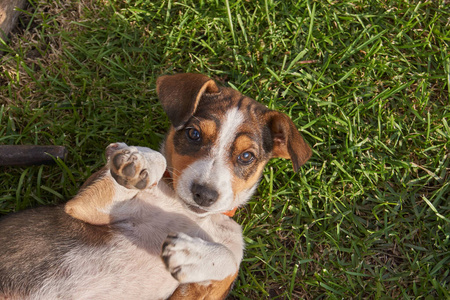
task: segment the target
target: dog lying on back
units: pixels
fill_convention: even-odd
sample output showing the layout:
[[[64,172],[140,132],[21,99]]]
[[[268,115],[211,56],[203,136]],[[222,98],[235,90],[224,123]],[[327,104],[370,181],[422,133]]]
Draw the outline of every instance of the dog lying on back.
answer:
[[[212,79],[200,74],[178,74],[157,79],[157,94],[172,124],[164,142],[160,153],[144,147],[130,147],[121,143],[112,144],[106,149],[107,165],[84,184],[78,194],[64,206],[35,208],[0,218],[0,299],[223,299],[228,294],[237,275],[244,248],[241,227],[230,217],[236,208],[245,204],[256,189],[264,167],[271,157],[291,158],[295,171],[310,158],[312,152],[286,114],[273,111],[232,89],[218,86]]]

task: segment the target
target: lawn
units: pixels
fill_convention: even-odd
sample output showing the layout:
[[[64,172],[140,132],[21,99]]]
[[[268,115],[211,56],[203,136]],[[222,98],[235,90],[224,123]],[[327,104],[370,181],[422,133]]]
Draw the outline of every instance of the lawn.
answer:
[[[313,149],[313,157],[295,174],[288,160],[273,159],[266,168],[258,191],[247,206],[239,210],[235,218],[243,226],[246,245],[245,256],[231,299],[450,299],[450,2],[445,0],[398,1],[316,1],[148,0],[34,0],[21,21],[19,32],[6,44],[0,42],[0,111],[0,144],[64,145],[69,149],[66,162],[59,161],[55,166],[13,167],[2,168],[0,176],[0,213],[4,214],[38,205],[61,203],[72,197],[84,180],[104,164],[104,148],[111,142],[119,141],[158,149],[169,123],[156,97],[155,83],[157,76],[182,72],[200,72],[236,89],[273,109],[288,113]]]

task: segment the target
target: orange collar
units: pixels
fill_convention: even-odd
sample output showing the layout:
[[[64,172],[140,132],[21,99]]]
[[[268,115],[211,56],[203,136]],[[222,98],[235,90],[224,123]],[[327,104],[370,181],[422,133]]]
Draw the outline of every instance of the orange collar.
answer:
[[[234,207],[234,208],[228,211],[221,213],[224,215],[230,217],[234,217],[235,213],[236,213],[237,207]],[[171,179],[171,175],[169,171],[167,170],[166,170],[163,175],[163,178]]]
[[[221,213],[224,215],[229,217],[233,217],[234,216],[237,209],[237,207],[235,207],[229,211]]]

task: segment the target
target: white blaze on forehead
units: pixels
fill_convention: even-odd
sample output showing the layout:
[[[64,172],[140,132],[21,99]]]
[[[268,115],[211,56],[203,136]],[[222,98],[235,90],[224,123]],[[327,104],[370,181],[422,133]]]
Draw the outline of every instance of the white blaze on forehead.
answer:
[[[244,120],[244,116],[241,111],[237,108],[233,108],[226,113],[224,120],[220,127],[217,141],[215,146],[213,155],[222,160],[225,160],[228,156],[230,147],[236,137],[237,130]]]
[[[209,185],[215,187],[219,193],[219,200],[210,208],[223,209],[230,209],[235,197],[232,186],[234,174],[228,162],[231,147],[236,137],[238,129],[244,121],[244,114],[236,108],[233,108],[226,113],[220,125],[217,139],[212,149],[209,168],[204,172],[208,177],[202,179],[207,181]]]
[[[218,192],[219,196],[218,200],[212,205],[205,210],[212,211],[225,211],[231,209],[236,196],[238,201],[242,198],[248,198],[247,195],[234,195],[232,186],[233,178],[233,172],[228,162],[230,152],[230,148],[235,140],[238,128],[244,121],[244,114],[235,107],[226,113],[220,125],[217,139],[212,148],[209,156],[196,161],[183,171],[179,178],[177,186],[177,193],[183,200],[189,204],[195,205],[191,190],[191,187],[194,182],[208,186],[214,189]]]

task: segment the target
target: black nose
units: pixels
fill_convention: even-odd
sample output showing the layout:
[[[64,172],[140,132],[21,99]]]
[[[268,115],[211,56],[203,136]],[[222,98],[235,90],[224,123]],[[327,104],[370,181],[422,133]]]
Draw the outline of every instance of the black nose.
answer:
[[[218,197],[218,192],[214,189],[205,185],[200,184],[196,183],[193,183],[191,187],[191,191],[193,196],[194,201],[201,206],[205,207],[209,207],[210,206],[217,201]]]

